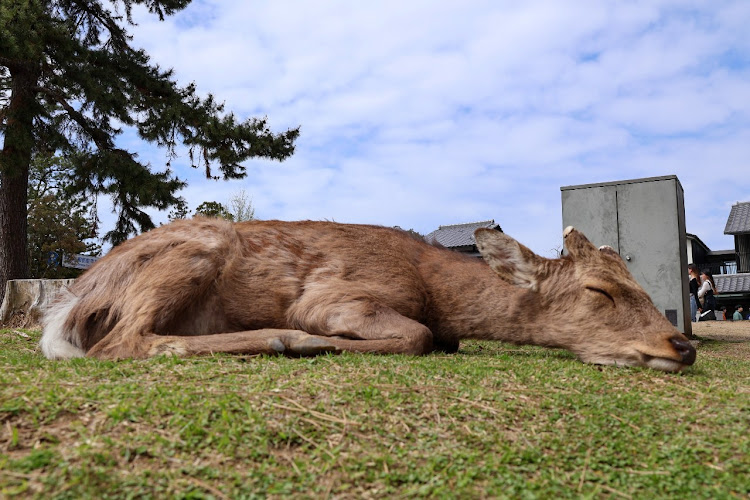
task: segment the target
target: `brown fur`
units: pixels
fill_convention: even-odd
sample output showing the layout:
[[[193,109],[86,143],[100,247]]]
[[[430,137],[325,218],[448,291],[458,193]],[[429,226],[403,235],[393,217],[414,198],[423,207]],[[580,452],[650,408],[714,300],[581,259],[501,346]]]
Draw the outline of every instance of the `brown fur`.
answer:
[[[421,354],[437,349],[456,352],[460,339],[489,339],[570,349],[586,362],[648,366],[673,372],[693,363],[696,351],[656,309],[647,294],[633,279],[621,258],[610,249],[597,250],[579,231],[565,230],[569,256],[551,260],[540,257],[501,232],[481,229],[475,233],[477,245],[488,263],[429,245],[395,229],[321,222],[256,221],[234,224],[215,219],[197,218],[164,226],[122,243],[85,273],[53,308],[41,344],[48,357],[70,357],[67,347],[98,358],[145,357],[164,352],[187,355],[217,352],[310,354],[344,351]]]

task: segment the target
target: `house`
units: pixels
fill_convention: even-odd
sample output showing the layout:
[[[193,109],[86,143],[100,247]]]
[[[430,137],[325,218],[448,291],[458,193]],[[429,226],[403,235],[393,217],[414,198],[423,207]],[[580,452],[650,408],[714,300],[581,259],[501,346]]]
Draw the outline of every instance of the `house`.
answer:
[[[719,306],[727,306],[727,310],[731,312],[736,304],[750,305],[750,202],[741,202],[732,206],[723,234],[734,235],[735,249],[711,251],[696,235],[687,233],[687,245],[688,261],[696,264],[700,270],[708,269],[712,273],[718,291],[717,302]]]
[[[696,264],[701,270],[708,269],[714,275],[733,274],[737,272],[737,264],[734,249],[712,251],[699,237],[687,232],[687,262]]]
[[[442,225],[436,230],[430,233],[425,236],[425,241],[432,244],[436,243],[448,249],[468,254],[477,257],[481,257],[474,240],[473,235],[474,231],[479,228],[487,228],[497,230],[502,232],[500,225],[496,224],[494,220],[487,220],[478,222],[449,225]]]
[[[735,250],[738,273],[750,273],[750,202],[744,202],[733,205],[723,234],[733,235],[735,242]]]

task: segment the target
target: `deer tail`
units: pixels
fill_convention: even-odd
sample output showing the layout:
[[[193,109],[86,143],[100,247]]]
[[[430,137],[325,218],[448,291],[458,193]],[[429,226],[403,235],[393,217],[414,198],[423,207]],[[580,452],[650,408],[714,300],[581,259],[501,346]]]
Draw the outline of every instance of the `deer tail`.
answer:
[[[46,311],[43,321],[43,332],[40,342],[41,352],[49,359],[68,359],[86,356],[85,352],[81,347],[81,332],[77,331],[77,325],[68,320],[72,309],[77,305],[79,298],[65,287],[60,293],[55,303]]]

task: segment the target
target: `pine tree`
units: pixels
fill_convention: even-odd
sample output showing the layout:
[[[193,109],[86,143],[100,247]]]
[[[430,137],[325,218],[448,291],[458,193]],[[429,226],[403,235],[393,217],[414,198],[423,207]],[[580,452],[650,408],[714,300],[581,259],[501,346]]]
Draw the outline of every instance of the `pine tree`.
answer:
[[[176,202],[173,206],[168,215],[168,219],[171,223],[176,220],[186,219],[189,213],[189,207],[186,200],[180,196]]]
[[[115,141],[123,126],[134,128],[142,139],[165,148],[171,162],[180,143],[187,147],[192,167],[204,169],[206,177],[236,179],[247,175],[242,162],[255,157],[283,160],[292,154],[299,128],[276,134],[269,129],[266,119],[239,120],[212,97],[200,98],[193,83],[181,88],[174,79],[173,72],[152,64],[144,51],[133,47],[126,29],[132,25],[132,7],[141,4],[161,20],[187,7],[191,0],[115,0],[111,2],[67,0],[1,0],[0,5],[0,134],[4,139],[0,159],[0,300],[7,280],[26,277],[27,192],[30,160],[35,153],[57,154],[70,159],[73,172],[72,191],[92,197],[102,193],[112,198],[118,216],[114,227],[104,238],[116,244],[132,234],[155,226],[143,208],[166,209],[178,202],[175,193],[185,184],[173,175],[168,161],[164,171],[152,171],[151,166],[138,160],[137,155],[118,147]]]

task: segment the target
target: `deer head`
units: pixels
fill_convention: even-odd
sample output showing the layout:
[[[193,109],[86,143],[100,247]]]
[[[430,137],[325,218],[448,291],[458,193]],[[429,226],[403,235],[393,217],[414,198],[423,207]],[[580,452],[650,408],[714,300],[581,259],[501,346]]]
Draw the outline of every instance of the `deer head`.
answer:
[[[696,356],[695,350],[685,337],[657,310],[648,294],[634,279],[619,254],[609,247],[597,248],[580,232],[569,226],[563,234],[569,254],[559,259],[547,259],[539,256],[512,238],[498,231],[479,229],[474,233],[478,248],[492,269],[504,280],[527,291],[523,298],[524,303],[535,310],[526,313],[528,318],[518,322],[518,327],[526,329],[535,344],[561,347],[571,350],[584,362],[596,364],[639,366],[674,372],[693,364]]]

